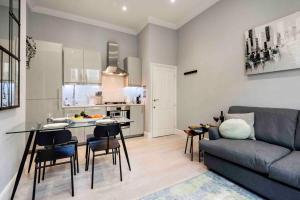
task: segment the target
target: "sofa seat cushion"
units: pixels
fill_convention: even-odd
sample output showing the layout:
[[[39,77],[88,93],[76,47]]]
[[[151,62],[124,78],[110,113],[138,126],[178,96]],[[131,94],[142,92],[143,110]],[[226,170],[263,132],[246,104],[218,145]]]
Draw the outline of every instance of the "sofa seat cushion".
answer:
[[[269,177],[275,180],[282,182],[300,189],[300,151],[294,151],[288,155],[272,164],[270,168]]]
[[[223,139],[224,138],[216,140],[202,140],[200,144],[201,149],[208,153],[218,157],[240,165],[258,172],[266,174],[269,172],[269,168],[273,162],[274,162],[286,155],[289,154],[290,150],[286,148],[279,146],[260,141],[256,140],[237,140]]]

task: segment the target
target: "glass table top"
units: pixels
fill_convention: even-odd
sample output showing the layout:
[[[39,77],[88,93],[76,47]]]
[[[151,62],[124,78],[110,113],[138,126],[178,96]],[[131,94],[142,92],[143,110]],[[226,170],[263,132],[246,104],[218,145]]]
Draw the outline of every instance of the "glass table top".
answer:
[[[53,130],[70,129],[74,128],[91,127],[99,125],[104,125],[110,123],[117,123],[121,124],[130,123],[134,121],[127,118],[122,117],[118,118],[120,117],[116,118],[112,118],[106,119],[101,120],[101,122],[94,121],[84,122],[68,122],[68,125],[67,125],[63,127],[55,127],[57,128],[51,127],[46,127],[44,126],[48,124],[47,123],[39,122],[29,122],[21,123],[18,125],[17,125],[11,129],[6,131],[6,134],[25,133],[31,132],[34,131],[42,131]]]

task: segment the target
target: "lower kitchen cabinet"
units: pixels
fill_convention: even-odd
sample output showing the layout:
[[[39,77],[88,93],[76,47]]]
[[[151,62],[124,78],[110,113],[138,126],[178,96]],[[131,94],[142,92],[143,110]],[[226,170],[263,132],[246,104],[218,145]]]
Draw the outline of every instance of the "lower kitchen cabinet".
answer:
[[[132,130],[128,127],[129,128],[122,128],[122,132],[124,137],[130,136],[130,130]]]
[[[90,108],[86,108],[84,109],[86,114],[89,115],[99,114],[106,115],[106,107],[94,107]],[[95,127],[86,127],[84,131],[85,133],[85,142],[86,140],[86,136],[92,134],[93,134]]]
[[[60,104],[61,100],[59,99],[39,99],[35,100],[26,100],[26,121],[32,123],[46,123],[49,116],[50,115],[53,117],[59,117],[63,116],[63,112]]]
[[[126,127],[122,128],[122,130],[124,137],[130,137],[132,136],[144,134],[144,106],[138,105],[134,106],[130,106],[130,119],[134,121],[130,124],[130,127]],[[75,115],[76,114],[80,114],[83,110],[88,115],[99,114],[106,115],[106,107],[90,107],[88,108],[65,108],[64,111],[63,115],[71,117]],[[84,143],[86,140],[86,136],[93,133],[95,127],[84,127],[86,128],[81,128],[71,129],[72,134],[78,138],[79,143]]]
[[[73,128],[69,130],[72,132],[72,135],[77,137],[79,143],[81,143],[85,142],[85,128]],[[70,108],[65,108],[64,111],[64,116],[72,117],[73,116],[76,114],[80,114],[80,112],[84,109],[80,108],[76,109]]]
[[[144,106],[136,105],[138,106],[131,106],[130,109],[130,119],[134,121],[130,124],[130,135],[137,135],[144,134]]]

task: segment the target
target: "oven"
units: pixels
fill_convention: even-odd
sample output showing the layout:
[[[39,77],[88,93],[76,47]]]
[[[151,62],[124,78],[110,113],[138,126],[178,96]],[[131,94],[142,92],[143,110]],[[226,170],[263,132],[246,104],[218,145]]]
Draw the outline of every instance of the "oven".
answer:
[[[130,106],[124,105],[120,106],[108,106],[107,109],[107,114],[106,112],[107,116],[108,116],[112,118],[124,117],[130,119]],[[128,128],[130,127],[130,123],[124,123],[126,124],[121,124],[121,127],[124,128]]]

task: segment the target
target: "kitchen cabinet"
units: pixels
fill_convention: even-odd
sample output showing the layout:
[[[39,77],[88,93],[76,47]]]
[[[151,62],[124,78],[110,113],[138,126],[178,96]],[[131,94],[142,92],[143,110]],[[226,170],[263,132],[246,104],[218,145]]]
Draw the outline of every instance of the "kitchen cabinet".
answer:
[[[124,137],[130,136],[131,134],[131,128],[127,127],[128,128],[122,128],[122,132]]]
[[[99,52],[88,50],[84,50],[84,70],[85,80],[87,84],[100,84],[101,82],[102,67],[101,58],[101,53]]]
[[[128,86],[139,86],[139,88],[142,84],[142,68],[140,59],[136,57],[128,57],[124,59],[124,63],[125,69],[128,73]]]
[[[30,68],[26,72],[26,99],[59,99],[61,95],[60,96],[62,85],[62,44],[55,43],[43,41],[36,41],[37,51],[35,57],[31,60],[30,64]]]
[[[81,143],[85,142],[85,128],[81,127],[83,128],[73,128],[69,130],[72,132],[72,135],[77,137],[79,143]],[[64,111],[64,116],[72,117],[73,116],[76,114],[79,114],[85,109],[81,108],[65,108]]]
[[[138,106],[130,106],[130,117],[133,121],[130,125],[130,135],[137,135],[144,134],[144,106],[136,105]]]
[[[63,54],[64,74],[64,83],[84,83],[83,68],[83,49],[65,48],[63,50]]]
[[[31,123],[46,123],[46,120],[50,115],[54,117],[59,117],[63,116],[63,112],[61,102],[62,74],[62,44],[55,43],[44,41],[36,40],[37,51],[35,57],[31,60],[30,64],[30,68],[26,70],[26,122]]]
[[[87,115],[91,115],[98,114],[106,115],[106,107],[95,107],[91,108],[85,108],[85,112]],[[92,134],[93,134],[94,130],[95,127],[86,127],[84,131],[85,133],[85,139],[87,135]]]
[[[61,101],[58,99],[39,99],[35,100],[26,100],[26,121],[32,123],[46,123],[49,116],[50,115],[53,117],[59,117],[63,116],[63,112],[61,108]]]
[[[63,64],[64,62],[64,83],[90,84],[100,84],[101,82],[102,67],[101,57],[101,53],[99,52],[90,50],[82,49],[64,48],[64,53],[63,55],[64,59]]]

